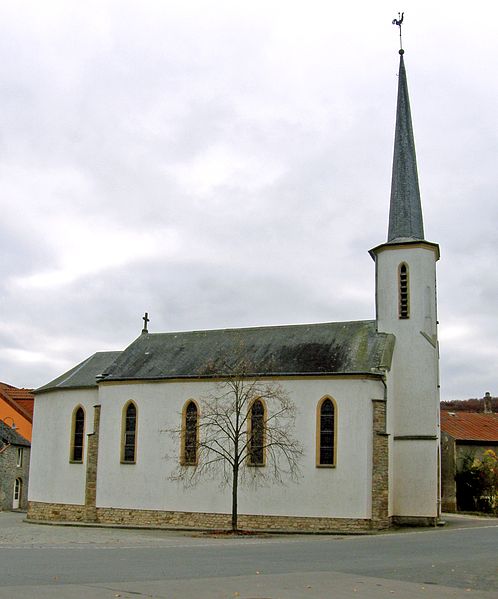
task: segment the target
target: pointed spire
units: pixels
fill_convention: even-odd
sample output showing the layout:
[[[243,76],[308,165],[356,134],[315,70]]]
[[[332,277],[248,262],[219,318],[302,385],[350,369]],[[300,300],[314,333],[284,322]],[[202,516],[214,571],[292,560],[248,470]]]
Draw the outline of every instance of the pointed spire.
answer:
[[[403,59],[404,49],[399,50],[400,58],[396,123],[389,218],[388,243],[402,239],[424,239],[423,222],[416,159],[415,147],[412,126],[406,73]]]

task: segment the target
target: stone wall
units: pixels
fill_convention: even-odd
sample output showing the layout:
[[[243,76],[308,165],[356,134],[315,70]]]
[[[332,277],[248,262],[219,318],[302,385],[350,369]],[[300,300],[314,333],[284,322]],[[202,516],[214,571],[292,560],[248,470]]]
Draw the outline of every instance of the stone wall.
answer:
[[[373,412],[373,424],[372,422],[373,434],[372,467],[372,519],[373,525],[376,529],[389,528],[390,522],[388,515],[389,491],[389,453],[388,436],[386,433],[386,400],[372,400]]]
[[[22,447],[23,452],[22,465],[17,467],[17,451],[18,447],[14,445],[6,445],[0,452],[0,510],[11,510],[13,507],[13,500],[15,480],[20,477],[22,483],[19,510],[27,509],[28,501],[29,465],[30,459],[30,447]]]
[[[231,529],[231,514],[128,509],[108,508],[96,508],[96,522],[101,524],[176,529]],[[265,516],[240,514],[239,519],[239,529],[262,531],[317,532],[362,532],[375,530],[370,519],[322,518],[315,518],[284,516]],[[28,519],[35,521],[85,522],[85,506],[81,505],[52,504],[37,502],[30,502],[28,514]]]
[[[88,434],[87,438],[88,442],[87,451],[86,481],[85,486],[85,508],[86,512],[85,517],[86,521],[97,521],[96,504],[97,476],[97,468],[99,440],[100,413],[101,409],[101,405],[94,405],[94,428],[92,433]]]
[[[83,505],[47,503],[31,501],[29,503],[27,517],[28,520],[53,522],[85,522],[85,506]]]

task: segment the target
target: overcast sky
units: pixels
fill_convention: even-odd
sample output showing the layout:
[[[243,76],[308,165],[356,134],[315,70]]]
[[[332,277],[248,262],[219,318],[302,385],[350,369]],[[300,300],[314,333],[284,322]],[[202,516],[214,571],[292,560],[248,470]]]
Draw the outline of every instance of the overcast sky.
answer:
[[[19,386],[40,386],[96,351],[122,349],[141,333],[143,312],[149,311],[151,332],[374,318],[374,265],[367,250],[386,241],[398,66],[398,29],[390,22],[404,9],[403,37],[417,153],[426,238],[442,246],[438,272],[442,400],[498,395],[498,118],[498,39],[496,2],[469,3],[405,1],[403,6],[392,2],[266,1],[33,1],[0,2],[0,270],[0,380]]]

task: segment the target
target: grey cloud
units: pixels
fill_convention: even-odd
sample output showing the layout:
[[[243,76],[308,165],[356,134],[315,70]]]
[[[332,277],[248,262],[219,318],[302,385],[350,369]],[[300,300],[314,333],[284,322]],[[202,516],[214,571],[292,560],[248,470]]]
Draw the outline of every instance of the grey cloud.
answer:
[[[385,39],[376,4],[375,19],[360,20],[355,7],[330,7],[331,13],[322,17],[288,7],[284,15],[271,1],[264,9],[246,5],[244,15],[215,3],[206,14],[187,3],[157,3],[138,8],[133,2],[106,3],[48,10],[35,2],[23,10],[5,8],[0,24],[0,167],[4,182],[7,176],[13,196],[3,199],[0,340],[0,378],[14,384],[40,384],[96,350],[123,348],[140,330],[142,311],[150,311],[154,330],[203,328],[374,317],[373,264],[366,251],[386,239],[393,138],[397,63],[395,41]],[[493,394],[493,378],[498,368],[496,352],[474,351],[475,345],[493,349],[498,332],[496,313],[496,126],[496,84],[490,76],[497,40],[469,28],[470,10],[452,5],[452,25],[442,29],[425,18],[423,7],[412,9],[414,26],[406,55],[427,237],[441,244],[442,256],[439,266],[439,316],[443,335],[441,359],[443,398],[478,396],[485,382]],[[65,256],[62,233],[86,225],[80,255],[91,249],[98,229],[130,236],[140,231],[157,242],[157,255],[145,258],[139,252],[116,267],[107,267],[105,244],[89,267],[93,274],[78,274],[73,281],[34,288],[14,285],[13,279],[58,270]],[[228,176],[203,188],[195,185],[195,167],[219,147],[234,164]],[[39,356],[17,363],[8,351],[25,347]],[[445,343],[444,332],[460,322],[466,332]],[[348,32],[353,19],[368,52]],[[476,36],[474,44],[461,45],[462,34]],[[442,43],[453,51],[439,52]]]

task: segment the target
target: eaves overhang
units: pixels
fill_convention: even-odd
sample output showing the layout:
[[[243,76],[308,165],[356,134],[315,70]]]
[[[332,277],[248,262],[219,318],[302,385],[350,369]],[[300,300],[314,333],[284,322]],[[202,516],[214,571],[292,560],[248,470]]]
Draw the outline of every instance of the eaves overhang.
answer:
[[[440,259],[440,249],[439,244],[423,240],[405,239],[399,239],[379,245],[368,251],[374,262],[377,255],[383,251],[387,251],[406,248],[406,247],[430,249],[435,253],[436,261]]]
[[[247,379],[258,379],[262,380],[279,379],[298,379],[321,378],[373,379],[378,380],[384,378],[385,374],[384,370],[377,370],[368,372],[325,372],[291,373],[282,372],[274,373],[269,372],[261,373],[247,373],[243,378]],[[198,382],[205,381],[213,382],[226,380],[230,378],[242,378],[234,375],[225,374],[218,374],[178,375],[158,377],[143,377],[137,378],[129,377],[114,377],[109,380],[103,379],[98,382],[98,386],[109,386],[115,384],[140,384],[144,382],[150,383],[173,382],[194,381]]]
[[[55,392],[79,390],[87,390],[91,389],[96,390],[98,387],[97,383],[94,384],[82,385],[67,387],[58,387],[42,388],[34,390],[33,393],[36,396],[48,393]]]

